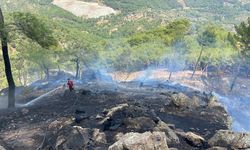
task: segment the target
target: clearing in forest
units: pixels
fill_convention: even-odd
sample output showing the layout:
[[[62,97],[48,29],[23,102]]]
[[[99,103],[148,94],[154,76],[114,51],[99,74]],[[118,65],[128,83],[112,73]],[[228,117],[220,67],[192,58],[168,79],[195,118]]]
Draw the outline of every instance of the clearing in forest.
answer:
[[[97,18],[103,16],[109,15],[111,14],[115,14],[116,12],[115,10],[109,7],[101,5],[97,3],[90,2],[86,2],[75,0],[53,0],[53,2],[52,3],[57,6],[70,12],[79,17],[93,18]]]

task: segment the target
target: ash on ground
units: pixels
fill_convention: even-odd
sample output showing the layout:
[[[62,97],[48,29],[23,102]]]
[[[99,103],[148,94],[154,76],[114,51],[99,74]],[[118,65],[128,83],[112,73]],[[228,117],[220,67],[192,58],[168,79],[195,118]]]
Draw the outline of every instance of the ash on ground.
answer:
[[[249,135],[242,136],[230,131],[231,125],[231,120],[224,109],[218,102],[213,94],[204,93],[187,88],[182,88],[175,85],[166,84],[131,82],[118,84],[103,82],[93,82],[78,88],[72,93],[62,88],[51,95],[37,101],[34,105],[24,108],[1,110],[0,124],[1,146],[6,149],[24,150],[46,149],[82,149],[87,150],[98,149],[103,150],[107,149],[112,150],[133,150],[138,149],[153,150],[174,148],[183,150],[198,149],[207,149],[215,147],[234,148],[249,148],[249,143],[239,143],[235,144],[232,140],[226,138],[242,139],[248,141]],[[224,136],[226,139],[219,139]]]

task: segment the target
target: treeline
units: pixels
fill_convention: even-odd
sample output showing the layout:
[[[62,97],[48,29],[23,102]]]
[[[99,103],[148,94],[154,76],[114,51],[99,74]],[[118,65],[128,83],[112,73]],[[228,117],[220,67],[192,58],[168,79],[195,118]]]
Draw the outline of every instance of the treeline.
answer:
[[[224,29],[222,24],[211,24],[200,22],[198,23],[192,20],[184,19],[178,19],[174,20],[170,18],[164,13],[154,10],[147,12],[139,10],[148,7],[156,9],[160,7],[161,1],[150,1],[142,0],[137,2],[125,1],[117,1],[107,0],[110,4],[119,6],[123,11],[119,15],[113,16],[109,16],[96,19],[83,19],[75,16],[57,7],[50,4],[50,0],[43,1],[37,0],[11,0],[12,4],[2,0],[6,22],[9,32],[10,55],[14,77],[17,85],[25,85],[31,81],[40,78],[49,78],[49,71],[55,69],[75,72],[76,77],[80,76],[82,69],[91,68],[97,69],[104,68],[110,71],[118,70],[133,71],[144,69],[150,67],[164,67],[172,71],[176,71],[189,68],[203,69],[209,66],[221,68],[226,68],[225,65],[234,66],[239,63],[239,50],[232,42],[232,37],[228,38],[228,33],[230,30]],[[0,59],[0,88],[8,86],[4,74],[3,61]],[[161,6],[161,10],[178,6],[176,1],[171,1]],[[203,44],[199,41],[203,37],[208,38],[208,44]],[[185,1],[191,6],[195,1]],[[216,1],[215,3],[221,6],[223,1]],[[212,2],[207,2],[209,8],[212,8]],[[201,6],[204,2],[198,2],[196,4]],[[195,13],[191,10],[183,13]],[[126,8],[133,8],[134,10],[129,10]],[[129,12],[137,10],[137,12]],[[198,57],[200,61],[197,63]],[[202,56],[200,54],[202,49]]]
[[[111,0],[104,0],[104,2],[106,5],[118,10],[125,11],[123,12],[128,12],[139,11],[143,9],[154,9],[167,10],[176,8],[180,8],[181,7],[179,3],[175,0],[168,0],[167,2],[164,0],[158,0],[154,1],[148,0],[139,0],[135,1],[125,0],[121,1]]]
[[[74,71],[77,79],[80,76],[81,70],[88,68],[101,69],[105,68],[109,71],[121,70],[126,71],[133,71],[145,69],[151,67],[163,67],[173,71],[177,71],[189,68],[195,70],[204,68],[210,66],[218,67],[227,65],[232,66],[238,63],[240,58],[238,54],[237,47],[233,43],[236,39],[227,31],[221,27],[216,25],[204,25],[198,28],[193,28],[192,24],[189,20],[183,19],[177,19],[165,25],[150,30],[138,32],[127,36],[115,39],[111,39],[101,38],[77,29],[71,29],[54,22],[50,22],[45,18],[28,13],[15,13],[11,15],[16,29],[22,29],[21,33],[14,30],[10,33],[11,56],[13,71],[16,82],[20,85],[24,85],[33,80],[39,78],[49,78],[49,71],[53,69],[62,70]],[[1,86],[6,86],[4,75],[2,73]],[[3,64],[0,68],[3,69]]]
[[[222,28],[216,25],[203,26],[197,29],[193,29],[191,24],[188,20],[183,19],[179,20],[176,20],[172,22],[165,26],[160,27],[149,31],[141,32],[132,35],[117,42],[117,39],[110,41],[105,48],[109,51],[104,50],[102,56],[107,55],[106,58],[112,67],[118,69],[137,70],[144,69],[148,67],[163,67],[176,70],[180,69],[188,68],[194,66],[199,56],[201,48],[203,47],[203,53],[200,59],[200,64],[203,64],[205,66],[209,65],[218,66],[226,64],[233,64],[236,62],[237,52],[231,43],[228,38],[228,32]],[[113,55],[109,56],[111,52]]]

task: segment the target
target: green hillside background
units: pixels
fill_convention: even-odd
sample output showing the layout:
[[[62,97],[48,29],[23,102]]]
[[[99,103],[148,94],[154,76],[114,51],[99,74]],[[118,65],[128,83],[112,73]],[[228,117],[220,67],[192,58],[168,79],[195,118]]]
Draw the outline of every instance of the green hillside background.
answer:
[[[13,17],[13,13],[21,12],[33,14],[50,29],[53,35],[58,42],[58,46],[53,48],[47,49],[43,48],[33,41],[26,37],[17,30],[10,27],[10,39],[12,68],[14,68],[14,76],[18,85],[24,85],[38,78],[44,78],[44,73],[46,69],[62,69],[75,72],[75,60],[79,59],[81,66],[81,70],[88,68],[103,69],[110,71],[120,70],[129,72],[144,69],[150,67],[163,66],[173,71],[177,71],[193,65],[197,59],[201,47],[197,41],[198,35],[208,29],[212,31],[216,34],[216,42],[213,46],[207,47],[202,57],[202,64],[207,64],[217,67],[228,65],[234,66],[239,59],[236,59],[238,52],[231,44],[228,39],[228,32],[234,32],[234,26],[247,19],[250,15],[250,3],[245,3],[238,0],[184,0],[186,6],[184,8],[180,1],[172,0],[124,0],[120,1],[114,0],[90,1],[99,3],[113,8],[120,12],[116,15],[112,15],[104,17],[88,19],[77,17],[70,13],[52,4],[50,0],[0,0],[1,7],[4,13],[6,23],[11,25],[15,21]],[[2,65],[0,65],[0,89],[7,86]],[[1,58],[0,63],[4,63]]]

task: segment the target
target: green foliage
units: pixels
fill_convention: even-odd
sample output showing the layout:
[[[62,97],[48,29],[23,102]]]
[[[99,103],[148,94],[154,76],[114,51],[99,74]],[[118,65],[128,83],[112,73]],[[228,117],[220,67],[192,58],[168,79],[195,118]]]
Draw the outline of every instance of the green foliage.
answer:
[[[204,47],[205,46],[209,46],[213,45],[216,41],[216,36],[214,32],[208,29],[207,29],[199,35],[197,39],[198,43],[202,46]]]
[[[57,45],[57,41],[56,40],[53,36],[52,34],[52,30],[46,26],[44,22],[40,19],[38,19],[35,15],[28,13],[22,13],[18,12],[13,14],[13,19],[14,17],[15,24],[27,37],[33,40],[38,43],[41,47],[46,48],[48,48],[52,46],[56,46]]]
[[[241,54],[246,57],[250,58],[250,18],[248,18],[247,22],[242,22],[240,25],[236,26],[235,27],[236,32],[235,39],[239,42],[241,50]]]
[[[167,0],[169,1],[161,0],[153,0],[155,1],[149,0],[139,0],[135,1],[127,0],[123,0],[119,1],[115,0],[104,0],[104,3],[109,6],[110,6],[115,9],[121,10],[127,12],[136,11],[147,8],[158,9],[166,10],[175,8],[179,8],[180,6],[180,4],[175,0]]]
[[[10,28],[9,33],[11,41],[10,42],[12,63],[15,80],[20,84],[37,79],[37,74],[41,74],[45,68],[54,69],[60,68],[70,71],[75,71],[75,63],[70,61],[78,57],[81,62],[81,70],[87,67],[100,68],[109,68],[106,70],[121,70],[132,71],[142,69],[163,62],[167,63],[166,67],[171,71],[175,71],[182,67],[193,63],[198,57],[202,45],[206,46],[200,62],[218,66],[221,65],[235,63],[234,57],[238,54],[234,49],[234,44],[230,43],[230,36],[238,43],[234,35],[228,35],[228,31],[232,31],[232,25],[245,17],[250,15],[249,11],[245,11],[247,7],[247,4],[243,6],[238,0],[186,0],[186,4],[191,9],[182,9],[179,3],[175,0],[139,0],[135,1],[129,0],[103,0],[104,4],[116,9],[120,10],[120,14],[97,18],[87,19],[83,19],[51,4],[51,0],[0,0],[0,2],[5,14],[7,24],[16,24],[22,32]],[[0,87],[6,86],[6,82],[3,78],[3,65],[0,65]],[[211,26],[206,26],[212,23],[216,24]]]
[[[132,46],[140,45],[140,44],[149,42],[150,41],[162,41],[167,45],[169,46],[170,45],[174,42],[178,40],[181,40],[186,34],[189,31],[190,23],[188,20],[182,19],[180,20],[176,20],[163,27],[160,27],[151,31],[140,33],[133,35],[130,39],[129,37],[128,43]]]

